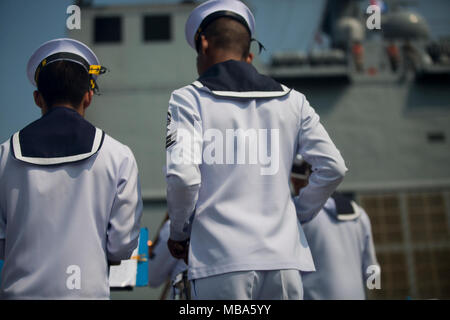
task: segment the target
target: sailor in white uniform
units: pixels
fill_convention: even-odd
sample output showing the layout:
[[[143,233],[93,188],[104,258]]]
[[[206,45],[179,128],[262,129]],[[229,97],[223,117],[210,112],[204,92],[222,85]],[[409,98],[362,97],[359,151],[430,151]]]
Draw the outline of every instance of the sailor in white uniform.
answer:
[[[334,193],[326,202],[323,209],[311,221],[305,221],[302,225],[314,259],[316,271],[302,273],[304,292],[304,299],[311,300],[321,300],[366,299],[366,282],[370,276],[379,276],[379,266],[376,258],[370,222],[368,215],[359,205],[338,193]],[[307,184],[309,173],[309,165],[299,158],[294,164],[291,177],[292,184],[296,192]]]
[[[234,0],[226,1],[212,1],[204,2],[192,12],[186,23],[186,38],[190,46],[197,50],[197,68],[200,76],[197,81],[173,92],[169,101],[167,147],[167,193],[168,209],[171,222],[169,248],[175,257],[188,259],[193,299],[302,299],[302,286],[299,270],[312,271],[314,266],[307,243],[301,237],[296,215],[307,219],[315,215],[341,181],[347,169],[343,159],[303,94],[259,73],[251,64],[253,56],[249,51],[255,23],[252,13],[242,2]],[[312,183],[293,200],[290,195],[289,178],[293,161],[297,152],[313,164]]]
[[[34,93],[36,103],[42,110],[43,116],[16,133],[0,146],[0,259],[4,259],[0,289],[0,297],[6,299],[108,299],[110,293],[108,280],[109,264],[118,264],[121,260],[128,259],[138,244],[139,226],[142,213],[142,206],[136,161],[131,150],[85,120],[83,116],[92,99],[96,84],[96,76],[104,71],[94,53],[84,43],[70,39],[56,39],[45,43],[34,52],[29,61],[27,69],[30,82],[38,88]]]
[[[190,298],[190,292],[186,292],[186,290],[189,286],[187,279],[187,271],[188,267],[183,260],[174,258],[170,253],[167,246],[167,242],[169,238],[170,230],[170,221],[167,217],[163,223],[154,242],[151,247],[151,251],[148,262],[149,274],[149,286],[156,288],[169,280],[170,294],[170,298],[174,300],[185,299]]]

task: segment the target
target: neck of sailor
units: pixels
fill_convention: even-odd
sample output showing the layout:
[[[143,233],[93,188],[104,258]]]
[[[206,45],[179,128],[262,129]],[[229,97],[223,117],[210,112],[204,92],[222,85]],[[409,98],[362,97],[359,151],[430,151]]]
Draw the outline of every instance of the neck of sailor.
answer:
[[[254,58],[253,53],[249,53],[249,55],[245,57],[239,55],[232,51],[222,49],[213,47],[210,42],[206,39],[204,35],[201,36],[200,48],[197,55],[197,70],[200,77],[206,70],[207,70],[215,64],[231,60],[243,61],[251,64]]]
[[[85,93],[80,104],[78,106],[74,106],[69,103],[55,103],[49,107],[45,101],[42,95],[39,91],[35,90],[33,94],[35,103],[41,110],[41,114],[44,115],[53,107],[63,107],[68,108],[74,110],[78,113],[83,117],[85,117],[85,113],[90,104],[91,104],[93,95],[93,91],[91,90]]]

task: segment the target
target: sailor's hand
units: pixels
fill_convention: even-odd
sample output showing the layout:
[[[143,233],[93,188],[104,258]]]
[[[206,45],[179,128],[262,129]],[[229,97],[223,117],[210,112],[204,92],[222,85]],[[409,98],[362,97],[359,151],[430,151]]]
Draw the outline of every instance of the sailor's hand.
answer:
[[[168,247],[171,254],[171,255],[177,259],[183,259],[186,264],[188,264],[189,241],[189,239],[182,241],[176,241],[169,238],[167,242]]]
[[[112,261],[108,260],[108,266],[117,266],[121,264],[121,261]]]

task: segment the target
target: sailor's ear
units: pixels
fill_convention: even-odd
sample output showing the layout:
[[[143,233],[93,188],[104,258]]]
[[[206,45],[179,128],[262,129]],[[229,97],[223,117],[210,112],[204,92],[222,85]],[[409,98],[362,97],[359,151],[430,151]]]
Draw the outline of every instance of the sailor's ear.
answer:
[[[254,54],[250,52],[248,56],[246,57],[245,61],[250,64],[251,64],[254,58]]]
[[[84,95],[82,101],[82,106],[85,110],[91,103],[93,98],[94,92],[93,90],[88,90]]]
[[[200,37],[200,46],[199,50],[200,50],[202,54],[206,54],[206,50],[207,51],[209,47],[209,43],[205,36],[206,35],[201,34]]]
[[[35,90],[33,93],[34,100],[37,107],[38,106],[42,110],[46,108],[45,102],[41,94],[38,90]]]

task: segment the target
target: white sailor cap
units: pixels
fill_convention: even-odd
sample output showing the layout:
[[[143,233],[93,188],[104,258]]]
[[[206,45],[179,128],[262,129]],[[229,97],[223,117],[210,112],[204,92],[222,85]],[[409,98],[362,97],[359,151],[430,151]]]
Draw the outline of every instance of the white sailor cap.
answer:
[[[96,76],[105,72],[105,68],[99,65],[99,60],[93,51],[87,46],[81,42],[70,38],[61,38],[48,41],[41,45],[33,54],[30,58],[27,65],[27,73],[29,81],[37,88],[37,81],[40,70],[47,65],[53,62],[62,60],[71,61],[82,65],[93,78],[95,83]]]
[[[220,17],[230,17],[240,22],[247,27],[251,37],[253,37],[255,28],[255,20],[253,15],[249,8],[245,4],[238,0],[209,0],[196,7],[191,13],[185,25],[185,34],[188,44],[196,51],[196,42],[201,32],[214,20]]]

